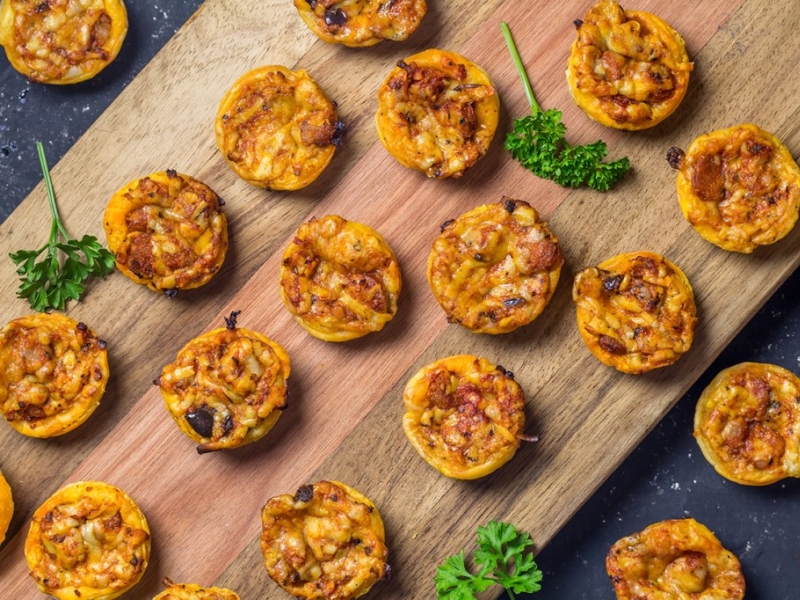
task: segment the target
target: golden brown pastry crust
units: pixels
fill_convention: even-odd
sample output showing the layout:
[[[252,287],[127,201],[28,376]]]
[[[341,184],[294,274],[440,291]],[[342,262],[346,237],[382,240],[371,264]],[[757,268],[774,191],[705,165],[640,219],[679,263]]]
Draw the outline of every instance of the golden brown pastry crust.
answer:
[[[744,597],[745,583],[739,562],[735,555],[724,548],[716,537],[704,526],[693,519],[668,520],[653,524],[642,531],[621,539],[610,548],[606,562],[607,571],[614,587],[618,600],[656,599],[661,600],[740,600]]]
[[[396,41],[403,41],[416,30],[427,11],[427,0],[393,0],[389,2],[382,0],[294,0],[294,4],[302,18],[312,31],[325,42],[342,44],[351,47],[365,47],[374,45],[385,39]]]
[[[222,99],[215,123],[216,140],[221,153],[235,173],[250,184],[274,190],[297,190],[310,184],[319,176],[332,159],[336,147],[340,142],[344,126],[337,116],[336,106],[305,70],[293,71],[278,65],[257,68],[240,77]]]
[[[177,584],[165,578],[163,582],[167,589],[158,594],[153,600],[240,600],[240,598],[236,593],[224,588],[214,587],[203,587],[197,584]]]
[[[280,272],[281,295],[286,306],[300,325],[312,335],[322,340],[340,342],[360,337],[383,328],[396,315],[402,283],[400,268],[394,253],[382,236],[367,226],[332,214],[302,224],[285,251]]]
[[[8,423],[23,435],[40,438],[58,436],[73,430],[87,420],[97,407],[105,390],[109,375],[105,340],[101,340],[84,324],[64,315],[53,313],[40,313],[12,320],[0,332],[0,407]]]
[[[726,250],[750,254],[758,246],[771,244],[785,237],[795,227],[800,209],[800,169],[787,148],[773,135],[753,124],[743,124],[701,135],[693,141],[686,152],[674,147],[669,150],[667,158],[673,168],[678,169],[677,182],[678,201],[684,216],[704,239]]]
[[[34,82],[54,84],[72,84],[92,78],[115,59],[126,36],[128,24],[126,9],[122,0],[4,0],[0,5],[0,45],[4,46],[9,61],[15,69]]]
[[[174,362],[164,367],[160,376],[154,383],[159,386],[167,408],[181,431],[198,444],[199,453],[234,448],[258,440],[270,431],[286,407],[287,389],[286,381],[290,374],[289,356],[281,346],[260,333],[236,327],[237,311],[225,320],[229,327],[212,330],[193,339],[180,350]]]
[[[25,545],[25,554],[31,574],[41,591],[62,600],[111,600],[126,592],[140,580],[148,563],[150,551],[150,532],[146,519],[134,501],[122,490],[103,482],[90,481],[73,483],[56,492],[34,513]]]
[[[678,106],[686,93],[693,64],[689,60],[682,37],[665,21],[651,13],[624,10],[614,0],[603,0],[590,8],[583,20],[576,21],[577,37],[573,44],[567,70],[567,80],[575,102],[593,119],[606,126],[626,130],[639,130],[654,126],[671,114]]]
[[[499,100],[491,80],[484,70],[461,55],[443,50],[430,49],[399,61],[378,90],[377,134],[386,149],[404,166],[422,171],[430,178],[460,177],[467,168],[473,165],[487,152],[496,131],[499,115]]]
[[[11,489],[1,470],[0,473],[0,545],[4,540],[13,515],[14,507]]]
[[[180,289],[191,289],[206,284],[223,265],[228,245],[227,221],[222,209],[224,202],[208,186],[192,177],[167,170],[134,180],[115,193],[107,206],[104,217],[104,225],[109,248],[116,256],[116,264],[120,271],[135,282],[146,286],[153,291],[171,294]]]
[[[552,233],[533,207],[526,202],[505,197],[500,203],[482,205],[442,225],[440,234],[435,240],[428,260],[428,280],[434,295],[450,320],[476,332],[495,334],[506,333],[529,323],[540,315],[552,297],[559,279],[563,259],[557,237]]]
[[[683,272],[675,264],[652,252],[635,252],[615,256],[594,267],[586,268],[576,274],[573,285],[573,299],[577,306],[577,321],[581,335],[590,351],[601,361],[623,372],[637,374],[672,364],[691,348],[697,323],[696,310],[692,288]]]
[[[500,467],[513,457],[522,440],[525,423],[523,392],[510,373],[485,359],[469,355],[456,355],[439,360],[424,367],[407,382],[403,397],[406,410],[403,419],[403,427],[407,438],[423,459],[446,476],[458,479],[475,479],[487,475]]]
[[[694,435],[703,454],[720,475],[734,482],[746,485],[766,485],[788,477],[800,477],[800,379],[789,371],[776,365],[747,362],[722,370],[706,388],[697,403],[694,422]]]
[[[392,571],[386,563],[388,550],[385,544],[384,526],[379,512],[373,503],[362,494],[341,482],[321,481],[310,485],[303,485],[294,495],[280,495],[269,500],[262,511],[262,525],[261,546],[267,571],[273,580],[295,597],[318,600],[348,600],[364,595],[379,579],[388,579]]]

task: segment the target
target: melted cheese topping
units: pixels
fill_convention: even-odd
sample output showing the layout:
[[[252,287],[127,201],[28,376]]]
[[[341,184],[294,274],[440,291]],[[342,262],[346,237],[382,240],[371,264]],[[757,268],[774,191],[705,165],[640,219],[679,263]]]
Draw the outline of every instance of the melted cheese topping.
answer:
[[[738,559],[721,545],[719,541],[706,527],[692,519],[659,521],[640,532],[621,539],[610,548],[606,561],[607,570],[619,600],[657,599],[662,600],[740,600],[744,597],[745,583]]]
[[[348,600],[365,594],[378,580],[390,577],[391,570],[386,563],[388,550],[385,544],[384,526],[377,508],[370,500],[352,488],[339,482],[322,481],[311,485],[302,486],[294,495],[280,495],[269,500],[262,511],[262,525],[261,546],[267,571],[273,580],[295,597],[320,600]]]
[[[467,168],[475,164],[488,150],[497,127],[499,115],[499,101],[489,76],[478,66],[460,55],[442,50],[430,49],[400,61],[380,87],[378,94],[379,109],[376,118],[378,135],[385,148],[403,165],[423,172],[430,178],[460,177]]]
[[[678,199],[684,216],[703,238],[726,250],[749,253],[759,246],[773,243],[788,235],[797,222],[800,209],[800,169],[787,148],[774,136],[753,124],[744,124],[702,135],[694,140],[685,154],[677,148],[671,149],[668,155],[671,164],[678,169],[677,184]]]
[[[693,65],[688,58],[682,37],[660,18],[650,13],[635,11],[624,11],[616,1],[606,0],[598,3],[588,11],[583,21],[577,21],[577,38],[573,44],[567,70],[567,77],[571,93],[577,104],[592,118],[604,125],[618,129],[637,130],[654,126],[674,111],[684,97]]]
[[[283,66],[265,66],[249,72],[240,78],[222,99],[215,124],[216,138],[218,146],[229,165],[241,178],[254,185],[275,190],[295,190],[307,186],[317,178],[332,159],[335,148],[339,143],[344,126],[337,118],[335,105],[305,70],[291,71]]]
[[[4,46],[9,60],[14,68],[34,82],[56,84],[72,84],[92,78],[116,58],[127,32],[127,13],[122,0],[4,0],[0,6],[0,45]]]
[[[281,346],[259,333],[240,328],[221,328],[206,333],[192,340],[182,348],[174,362],[166,366],[155,383],[159,386],[168,410],[182,431],[191,439],[199,444],[198,452],[205,452],[241,446],[261,438],[274,426],[286,405],[287,392],[286,381],[290,373],[289,357]]]
[[[426,462],[447,476],[459,479],[475,479],[493,472],[512,458],[519,446],[525,423],[523,394],[520,387],[505,370],[490,363],[486,359],[467,355],[459,355],[445,358],[424,367],[409,380],[404,391],[405,413],[403,419],[403,427],[408,440]]]
[[[347,341],[380,330],[395,316],[401,287],[401,272],[395,255],[382,236],[369,227],[333,215],[303,223],[285,251],[280,274],[281,295],[285,304],[300,325],[312,335],[326,341]]]
[[[697,404],[694,423],[694,434],[704,455],[720,475],[738,483],[748,485],[766,485],[788,477],[800,477],[800,379],[788,370],[775,365],[756,363],[743,363],[721,371],[703,392]]]
[[[31,574],[41,591],[63,600],[110,600],[124,593],[137,583],[144,573],[150,555],[150,533],[146,519],[133,500],[120,489],[102,482],[78,482],[69,485],[55,493],[34,513],[25,545],[25,553]]]
[[[505,198],[500,203],[480,206],[443,225],[441,234],[435,240],[428,260],[428,280],[435,297],[447,314],[449,320],[477,332],[488,333],[505,333],[527,324],[539,316],[551,298],[558,282],[563,261],[557,238],[539,218],[537,212],[526,202]]]
[[[96,409],[105,390],[109,374],[105,342],[96,337],[88,327],[64,315],[53,313],[42,313],[16,319],[8,323],[0,332],[0,408],[9,424],[21,433],[33,437],[44,438],[67,433],[82,424]]]
[[[240,596],[228,589],[215,587],[205,587],[195,584],[176,584],[165,578],[164,583],[168,588],[156,596],[153,600],[240,600]]]
[[[110,250],[116,254],[116,264],[120,271],[132,280],[158,292],[195,288],[207,283],[222,266],[228,247],[227,221],[222,209],[223,202],[209,187],[194,178],[171,171],[155,173],[133,181],[118,191],[109,202],[104,215],[104,226]]]
[[[590,351],[602,362],[624,372],[637,374],[674,363],[691,347],[697,322],[693,293],[687,278],[679,268],[656,253],[638,252],[615,256],[597,266],[585,269],[576,274],[573,286],[573,299],[577,306],[577,319],[580,332]]]
[[[339,0],[294,0],[294,4],[303,20],[316,35],[328,43],[338,43],[351,47],[365,47],[374,45],[385,39],[396,41],[404,40],[417,29],[427,10],[426,0]]]
[[[14,507],[12,496],[12,492],[10,487],[2,472],[0,470],[0,545],[4,540],[13,515]]]

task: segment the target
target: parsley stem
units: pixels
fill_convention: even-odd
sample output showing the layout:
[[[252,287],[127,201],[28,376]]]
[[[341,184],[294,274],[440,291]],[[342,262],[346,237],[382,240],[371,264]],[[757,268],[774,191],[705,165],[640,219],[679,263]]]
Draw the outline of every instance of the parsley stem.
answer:
[[[533,91],[532,86],[529,79],[507,23],[501,22],[500,26],[508,48],[522,83],[533,114],[541,113],[541,109],[536,100]]]
[[[56,243],[58,238],[59,231],[63,237],[68,240],[70,239],[62,224],[58,212],[56,203],[54,187],[51,178],[42,143],[37,141],[36,146],[38,156],[47,192],[49,205],[53,221],[50,237],[51,243]]]

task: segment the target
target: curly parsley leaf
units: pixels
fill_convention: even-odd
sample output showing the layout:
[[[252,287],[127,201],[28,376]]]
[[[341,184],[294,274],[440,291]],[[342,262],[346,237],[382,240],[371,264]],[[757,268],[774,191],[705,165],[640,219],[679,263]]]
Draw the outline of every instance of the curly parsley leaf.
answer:
[[[494,579],[486,578],[482,570],[475,576],[466,568],[464,550],[459,553],[448,557],[443,564],[437,567],[437,573],[435,578],[437,598],[441,600],[474,600],[474,594],[486,590],[495,583]]]
[[[531,109],[531,115],[514,119],[512,131],[508,133],[504,146],[520,164],[540,177],[551,180],[564,187],[578,187],[584,184],[599,191],[606,191],[625,176],[631,166],[627,157],[611,162],[602,162],[608,152],[607,146],[603,141],[581,146],[571,146],[565,139],[566,127],[562,122],[562,112],[556,109],[542,110],[535,99],[530,82],[507,24],[501,22],[501,29],[524,87]]]
[[[27,300],[34,311],[41,312],[52,309],[64,310],[68,300],[78,300],[84,292],[84,282],[90,277],[102,277],[114,270],[115,260],[114,254],[102,247],[95,236],[84,235],[80,240],[70,238],[59,217],[55,200],[55,194],[42,144],[38,141],[36,146],[44,178],[52,220],[48,242],[37,250],[19,250],[8,255],[17,267],[17,273],[20,277],[20,285],[16,296]],[[43,258],[36,262],[43,253]]]

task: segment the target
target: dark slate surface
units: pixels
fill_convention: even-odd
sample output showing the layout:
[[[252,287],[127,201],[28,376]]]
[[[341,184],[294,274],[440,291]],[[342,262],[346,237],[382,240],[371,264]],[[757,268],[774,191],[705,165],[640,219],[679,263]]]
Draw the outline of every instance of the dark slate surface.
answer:
[[[721,479],[705,461],[691,435],[694,406],[702,390],[719,370],[743,361],[773,362],[800,374],[800,270],[787,281],[698,382],[546,548],[538,555],[537,562],[544,572],[543,591],[528,597],[543,600],[613,600],[614,594],[604,570],[605,553],[616,540],[662,519],[690,516],[707,525],[742,562],[750,600],[800,600],[800,482],[793,480],[762,488],[743,487]],[[0,221],[4,220],[41,179],[34,146],[36,139],[43,142],[52,167],[199,6],[200,0],[169,1],[139,0],[128,3],[130,30],[118,59],[95,79],[69,87],[33,85],[11,68],[4,56],[0,57]]]

